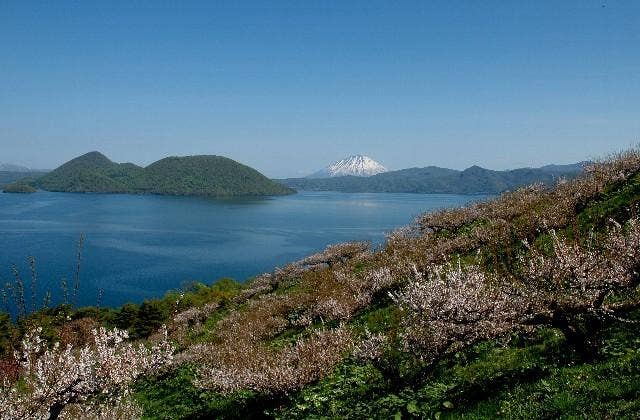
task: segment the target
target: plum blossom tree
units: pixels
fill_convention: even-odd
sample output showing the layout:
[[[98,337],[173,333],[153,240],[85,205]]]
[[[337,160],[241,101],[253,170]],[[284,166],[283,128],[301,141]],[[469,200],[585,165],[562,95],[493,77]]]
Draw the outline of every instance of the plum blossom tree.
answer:
[[[517,326],[526,305],[525,301],[515,296],[504,286],[496,286],[493,278],[476,265],[465,266],[449,264],[439,266],[435,266],[425,274],[414,268],[415,278],[401,291],[390,295],[405,313],[404,323],[405,329],[402,338],[407,350],[417,351],[425,361],[432,361],[451,350],[457,350],[480,339],[487,339],[501,335]]]
[[[45,418],[54,419],[64,415],[65,408],[72,406],[77,413],[84,413],[83,417],[101,417],[117,408],[130,407],[129,416],[135,415],[134,406],[126,401],[130,384],[141,375],[155,372],[172,361],[174,347],[168,342],[165,330],[162,339],[150,347],[140,344],[136,345],[127,341],[127,332],[118,329],[110,330],[101,327],[93,330],[93,342],[80,347],[75,347],[70,344],[63,348],[56,342],[49,348],[41,337],[42,329],[39,328],[26,334],[22,342],[21,349],[14,355],[21,368],[21,377],[17,382],[9,383],[6,379],[0,390],[1,419]]]
[[[607,317],[621,318],[623,312],[640,306],[640,300],[628,299],[640,282],[640,221],[633,219],[624,226],[616,224],[598,241],[599,247],[590,242],[584,244],[577,240],[561,239],[554,230],[549,232],[553,247],[551,253],[528,245],[528,253],[522,256],[520,274],[504,277],[487,272],[481,266],[474,264],[453,264],[435,265],[423,273],[413,266],[414,279],[400,291],[390,295],[405,313],[403,341],[406,348],[416,352],[427,361],[433,361],[447,352],[456,350],[480,340],[491,339],[512,331],[525,330],[537,325],[550,325],[561,329],[577,350],[587,356],[597,333],[600,322]],[[620,302],[611,299],[622,292],[627,298]]]
[[[247,343],[247,345],[232,353],[228,347],[212,345],[200,346],[194,349],[198,353],[208,355],[199,359],[199,367],[196,385],[205,389],[214,389],[224,393],[229,393],[244,389],[270,395],[286,394],[322,377],[331,371],[353,347],[352,332],[347,328],[342,326],[331,330],[316,330],[309,338],[301,338],[277,351]]]
[[[520,279],[526,286],[525,295],[539,307],[538,316],[552,325],[561,329],[565,335],[584,355],[588,355],[593,347],[597,332],[602,321],[607,318],[622,319],[623,313],[637,306],[640,302],[631,298],[634,290],[640,282],[640,223],[638,219],[631,219],[625,227],[613,222],[613,226],[601,240],[589,239],[585,245],[577,241],[560,238],[554,230],[549,233],[554,248],[550,256],[538,248],[530,247],[530,256],[522,261],[523,271]],[[623,305],[610,299],[622,293],[624,294]]]

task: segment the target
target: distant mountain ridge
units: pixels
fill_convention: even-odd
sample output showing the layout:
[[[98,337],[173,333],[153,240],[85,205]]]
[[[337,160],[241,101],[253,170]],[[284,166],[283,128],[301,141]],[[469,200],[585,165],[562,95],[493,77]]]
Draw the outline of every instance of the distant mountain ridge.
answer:
[[[344,176],[353,176],[366,177],[386,172],[388,171],[384,166],[367,156],[361,155],[353,155],[339,161],[333,163],[325,168],[310,175],[306,178],[326,178]]]
[[[210,155],[175,157],[164,158],[144,168],[131,163],[115,163],[99,152],[90,152],[66,163],[35,181],[36,186],[48,191],[71,192],[120,193],[204,196],[248,196],[292,194],[294,191],[269,179],[254,169],[225,157]]]
[[[350,176],[327,178],[291,178],[278,180],[284,185],[297,190],[320,191],[332,191],[358,193],[379,193],[383,192],[402,193],[440,193],[463,194],[495,194],[514,189],[525,185],[541,182],[549,185],[562,177],[571,178],[579,174],[583,169],[586,163],[582,162],[577,164],[567,165],[550,165],[539,168],[525,168],[503,171],[496,171],[474,166],[461,171],[433,166],[422,168],[412,168],[382,173],[367,177],[360,177]]]
[[[0,162],[0,172],[33,172],[33,170],[25,166],[8,163],[4,163]]]
[[[0,187],[4,186],[17,181],[22,181],[32,183],[35,179],[44,175],[46,171],[33,170],[25,171],[10,171],[0,170]]]

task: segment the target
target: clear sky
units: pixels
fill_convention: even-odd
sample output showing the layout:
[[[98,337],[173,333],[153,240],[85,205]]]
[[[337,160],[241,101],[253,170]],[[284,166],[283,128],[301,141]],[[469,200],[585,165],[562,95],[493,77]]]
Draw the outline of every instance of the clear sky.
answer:
[[[475,164],[496,169],[580,161],[637,144],[640,140],[640,1],[369,1],[140,1],[0,1],[0,160],[48,169],[87,151],[100,150],[114,160],[146,164],[168,155],[216,154],[230,157],[276,177],[305,175],[349,154],[365,153],[393,169],[432,165],[461,168]]]

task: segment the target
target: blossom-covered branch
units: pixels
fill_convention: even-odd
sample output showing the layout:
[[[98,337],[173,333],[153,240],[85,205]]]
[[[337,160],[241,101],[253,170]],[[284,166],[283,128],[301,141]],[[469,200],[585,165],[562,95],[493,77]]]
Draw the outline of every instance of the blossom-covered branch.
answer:
[[[102,405],[106,404],[110,406],[120,402],[128,394],[130,384],[141,375],[152,373],[171,362],[173,355],[173,346],[167,341],[166,330],[162,339],[151,347],[126,341],[128,337],[127,332],[118,329],[110,330],[101,327],[93,330],[93,342],[78,348],[68,344],[64,349],[59,343],[55,343],[49,348],[41,337],[42,329],[38,328],[25,336],[20,350],[14,354],[21,368],[21,379],[14,384],[4,383],[0,391],[1,419],[41,418],[58,418],[68,405],[88,402],[88,406],[93,406],[91,398],[98,396],[103,403],[94,407],[99,412],[105,409]]]

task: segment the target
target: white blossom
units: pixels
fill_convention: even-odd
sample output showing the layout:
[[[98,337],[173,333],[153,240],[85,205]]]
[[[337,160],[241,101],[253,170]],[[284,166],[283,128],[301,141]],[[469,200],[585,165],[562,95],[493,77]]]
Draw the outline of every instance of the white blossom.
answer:
[[[91,397],[99,395],[104,404],[113,405],[113,401],[127,395],[129,391],[129,385],[140,375],[157,372],[160,368],[169,364],[173,356],[173,347],[168,341],[165,329],[162,340],[150,347],[127,342],[128,332],[116,329],[109,330],[101,327],[93,330],[93,342],[78,348],[71,345],[62,348],[59,343],[55,343],[48,349],[40,336],[41,328],[26,334],[22,342],[21,349],[14,354],[22,369],[21,380],[15,384],[5,383],[0,390],[0,406],[4,408],[0,414],[1,419],[40,418],[57,418],[69,404],[85,404]],[[98,411],[105,409],[99,405]]]

